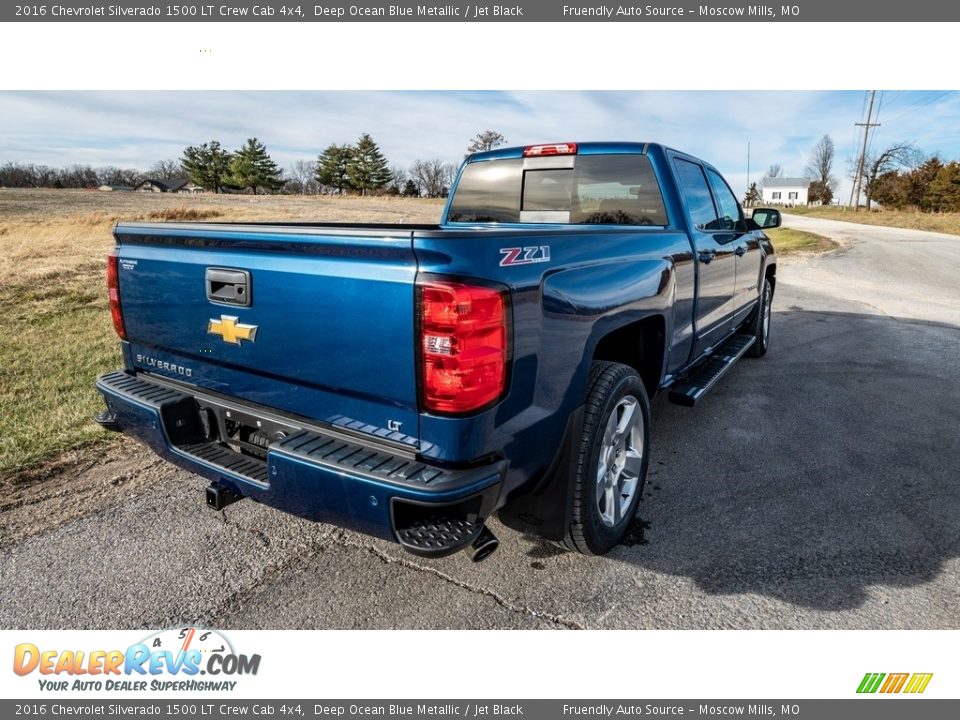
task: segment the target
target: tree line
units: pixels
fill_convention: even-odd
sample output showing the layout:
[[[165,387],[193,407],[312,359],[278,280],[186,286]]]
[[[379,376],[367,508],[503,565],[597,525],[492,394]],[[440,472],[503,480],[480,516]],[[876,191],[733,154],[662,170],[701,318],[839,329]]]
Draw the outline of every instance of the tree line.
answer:
[[[960,161],[944,161],[936,154],[927,156],[909,142],[897,142],[883,148],[869,151],[860,164],[859,157],[851,158],[848,173],[855,186],[858,180],[868,211],[875,202],[892,209],[912,209],[924,212],[960,212]],[[810,201],[831,204],[839,183],[833,173],[835,151],[834,144],[829,135],[824,135],[813,148],[803,176],[810,181],[808,197]],[[745,205],[753,207],[762,201],[762,183],[751,183],[744,198]],[[766,179],[783,177],[782,167],[775,163],[767,170]]]
[[[913,208],[927,212],[960,212],[960,162],[954,161],[945,163],[935,154],[913,168],[896,168],[877,175],[871,186],[871,198],[886,207],[897,209]]]
[[[391,164],[370,134],[363,133],[354,144],[331,144],[313,160],[298,160],[285,171],[272,159],[265,145],[256,138],[249,138],[237,151],[226,150],[218,140],[186,147],[179,159],[158,161],[146,173],[137,169],[108,166],[73,165],[61,168],[33,164],[9,163],[0,166],[0,187],[25,188],[92,188],[105,185],[133,187],[148,179],[167,181],[187,179],[213,193],[230,192],[316,194],[387,194],[411,197],[445,197],[456,174],[457,165],[438,158],[416,161],[407,168]],[[467,153],[489,150],[507,143],[499,132],[488,130],[476,135],[468,144]]]

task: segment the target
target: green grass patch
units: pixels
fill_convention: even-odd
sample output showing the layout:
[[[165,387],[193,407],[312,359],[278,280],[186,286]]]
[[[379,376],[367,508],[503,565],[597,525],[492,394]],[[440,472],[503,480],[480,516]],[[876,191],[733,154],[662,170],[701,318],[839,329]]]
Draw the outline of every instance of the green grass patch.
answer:
[[[84,268],[66,278],[58,277],[22,284],[10,283],[0,286],[0,476],[9,476],[33,466],[49,456],[81,445],[104,440],[109,435],[90,419],[103,405],[94,388],[94,376],[120,365],[121,361],[118,342],[110,319],[102,266]]]
[[[765,231],[772,241],[777,254],[786,255],[804,252],[828,252],[837,248],[838,244],[826,237],[813,233],[787,228],[779,228]]]
[[[801,207],[785,208],[783,213],[851,222],[870,225],[922,230],[960,235],[960,213],[930,213],[913,210],[872,210],[868,212],[862,208],[856,212],[851,208],[840,206],[819,206],[817,207]]]

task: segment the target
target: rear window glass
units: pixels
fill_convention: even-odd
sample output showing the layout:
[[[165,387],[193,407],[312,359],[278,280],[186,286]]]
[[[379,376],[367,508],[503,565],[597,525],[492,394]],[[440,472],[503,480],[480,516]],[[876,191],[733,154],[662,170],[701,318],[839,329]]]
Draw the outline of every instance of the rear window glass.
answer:
[[[499,160],[473,163],[465,167],[452,202],[448,219],[452,222],[533,222],[589,224],[667,225],[667,218],[659,186],[648,158],[641,154],[574,156],[572,168],[525,167],[522,159]]]
[[[471,163],[463,171],[450,207],[449,220],[456,222],[518,222],[523,160],[518,159]]]

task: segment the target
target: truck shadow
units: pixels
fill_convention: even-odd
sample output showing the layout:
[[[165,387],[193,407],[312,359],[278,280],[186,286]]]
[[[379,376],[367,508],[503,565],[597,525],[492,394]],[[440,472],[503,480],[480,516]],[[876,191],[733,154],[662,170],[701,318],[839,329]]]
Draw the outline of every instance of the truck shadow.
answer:
[[[659,396],[653,407],[651,468],[638,520],[642,544],[624,544],[612,557],[655,571],[688,577],[709,594],[758,593],[817,610],[843,610],[862,606],[872,585],[900,588],[931,582],[947,560],[960,556],[960,376],[954,359],[960,354],[960,333],[955,326],[869,315],[792,311],[775,314],[771,350],[764,359],[742,361],[694,411],[678,408]]]

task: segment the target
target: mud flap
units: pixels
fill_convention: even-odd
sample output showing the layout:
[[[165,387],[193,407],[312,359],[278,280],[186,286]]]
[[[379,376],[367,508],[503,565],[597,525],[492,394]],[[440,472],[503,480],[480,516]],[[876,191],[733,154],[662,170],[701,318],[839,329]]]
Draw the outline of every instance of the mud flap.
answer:
[[[522,533],[550,540],[563,540],[571,521],[577,450],[582,433],[584,410],[582,405],[569,416],[561,445],[547,472],[533,490],[508,500],[507,504],[498,511],[498,519],[507,527]]]

